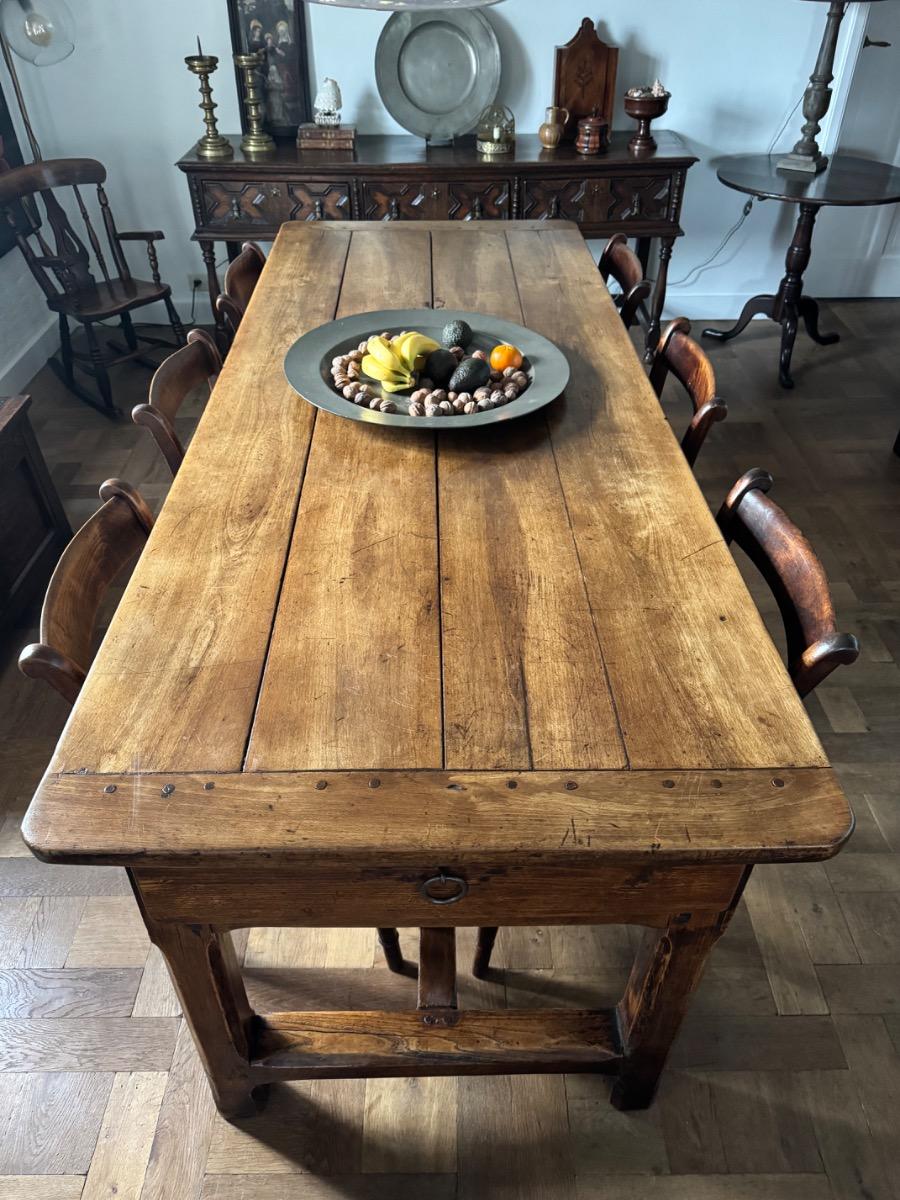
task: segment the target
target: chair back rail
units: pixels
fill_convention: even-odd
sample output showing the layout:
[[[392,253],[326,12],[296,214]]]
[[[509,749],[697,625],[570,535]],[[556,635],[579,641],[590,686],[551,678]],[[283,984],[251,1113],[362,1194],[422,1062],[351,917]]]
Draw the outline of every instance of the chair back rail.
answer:
[[[175,418],[186,397],[198,386],[205,384],[210,391],[222,366],[221,356],[211,337],[202,330],[195,329],[188,334],[187,345],[167,357],[156,371],[151,381],[148,402],[135,406],[131,413],[134,423],[149,429],[174,476],[180,467],[185,451],[175,429]]]
[[[786,634],[788,669],[800,696],[806,696],[839,665],[855,661],[859,653],[859,643],[853,635],[839,632],[827,578],[812,545],[787,515],[767,494],[773,483],[772,475],[759,468],[754,468],[743,475],[730,490],[717,516],[717,521],[727,542],[739,545],[761,573],[772,591],[780,610]]]
[[[625,327],[629,328],[639,319],[641,307],[648,299],[651,291],[651,283],[643,277],[642,265],[636,254],[628,247],[626,234],[618,233],[610,238],[601,255],[598,266],[605,283],[612,277],[621,289],[621,296],[616,298]]]
[[[124,566],[142,550],[153,524],[153,516],[140,494],[124,481],[110,479],[100,487],[101,506],[76,533],[61,556],[48,585],[40,621],[40,642],[25,646],[19,658],[19,669],[27,676],[46,680],[71,703],[76,699],[93,658],[93,645],[97,616],[105,594]]]
[[[691,324],[685,317],[674,319],[665,329],[656,348],[648,377],[657,397],[661,399],[666,381],[670,373],[675,377],[691,399],[694,414],[682,439],[681,447],[689,463],[692,467],[712,425],[725,419],[728,411],[726,403],[716,395],[716,382],[711,362],[699,344],[690,337]]]

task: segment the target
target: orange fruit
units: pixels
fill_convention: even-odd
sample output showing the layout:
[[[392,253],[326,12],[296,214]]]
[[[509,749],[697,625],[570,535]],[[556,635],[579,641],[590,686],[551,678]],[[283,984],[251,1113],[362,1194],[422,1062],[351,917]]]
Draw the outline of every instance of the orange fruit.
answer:
[[[490,355],[490,365],[494,370],[502,371],[509,367],[520,368],[523,361],[522,353],[514,346],[510,344],[501,344],[494,347]]]

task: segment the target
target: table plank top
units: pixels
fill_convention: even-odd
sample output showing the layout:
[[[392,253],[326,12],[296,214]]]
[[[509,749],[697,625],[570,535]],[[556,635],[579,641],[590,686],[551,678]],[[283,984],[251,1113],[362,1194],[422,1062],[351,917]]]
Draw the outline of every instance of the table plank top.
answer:
[[[287,808],[335,771],[344,780],[375,771],[448,789],[458,774],[514,771],[523,780],[548,772],[637,777],[660,771],[685,809],[718,772],[710,803],[744,798],[746,830],[735,830],[733,809],[718,835],[720,852],[749,857],[793,844],[831,854],[851,829],[849,813],[813,729],[670,429],[577,227],[565,222],[340,224],[284,225],[185,459],[79,698],[26,822],[26,836],[39,855],[71,861],[131,861],[140,848],[161,861],[210,842],[194,803],[178,810],[178,779],[230,783],[207,791],[209,825],[220,815],[212,854],[277,853],[278,836],[251,835],[234,813],[234,786],[249,799],[283,778]],[[283,378],[283,357],[297,336],[333,318],[388,305],[467,308],[520,322],[558,343],[573,371],[565,396],[533,417],[474,431],[407,431],[349,421],[312,409]],[[829,797],[790,815],[771,779],[789,771]],[[756,779],[769,828],[753,831],[762,810],[745,803]],[[629,853],[651,846],[640,818]],[[156,786],[171,775],[175,795]]]

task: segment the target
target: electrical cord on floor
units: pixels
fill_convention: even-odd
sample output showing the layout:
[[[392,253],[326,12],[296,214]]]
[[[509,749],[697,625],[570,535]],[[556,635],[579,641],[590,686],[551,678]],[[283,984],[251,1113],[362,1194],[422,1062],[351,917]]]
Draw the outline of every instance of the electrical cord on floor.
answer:
[[[742,207],[741,216],[728,231],[714,252],[706,260],[692,268],[681,278],[669,282],[669,287],[691,285],[695,284],[703,273],[712,266],[747,220],[754,206],[754,199],[751,197],[746,200]],[[777,132],[769,143],[766,153],[770,155],[805,97],[801,96],[787,114]]]

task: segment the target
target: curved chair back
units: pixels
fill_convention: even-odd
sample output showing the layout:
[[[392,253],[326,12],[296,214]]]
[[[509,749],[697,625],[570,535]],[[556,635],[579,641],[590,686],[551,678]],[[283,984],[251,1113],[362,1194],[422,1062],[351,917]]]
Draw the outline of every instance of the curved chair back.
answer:
[[[643,277],[643,270],[637,255],[628,247],[626,234],[619,233],[612,236],[606,244],[598,264],[600,274],[606,283],[612,276],[621,290],[621,297],[614,297],[627,330],[639,319],[641,305],[645,303],[651,293],[651,283]]]
[[[786,631],[788,670],[800,696],[806,696],[839,665],[855,661],[860,651],[856,637],[838,631],[828,582],[823,568],[811,545],[799,529],[767,494],[773,483],[772,475],[759,468],[754,468],[743,475],[730,490],[717,516],[717,521],[727,542],[739,545],[763,575],[772,591],[780,609]]]
[[[217,297],[216,307],[224,322],[231,340],[236,333],[266,262],[265,256],[259,246],[252,242],[245,242],[239,255],[229,266],[226,272],[224,291]]]
[[[175,429],[175,417],[188,394],[201,384],[205,384],[210,391],[222,366],[221,356],[211,337],[202,330],[195,329],[188,334],[187,345],[167,357],[156,371],[151,381],[148,402],[135,406],[131,412],[134,423],[149,429],[174,476],[180,467],[185,451]]]
[[[48,585],[40,621],[40,642],[27,645],[19,656],[19,668],[25,676],[47,680],[70,704],[76,699],[93,658],[93,644],[97,617],[102,601],[112,582],[126,564],[142,550],[153,524],[153,516],[140,494],[123,481],[112,479],[101,484],[100,498],[105,502],[76,533],[62,554]]]
[[[649,375],[651,384],[658,398],[661,398],[666,380],[671,372],[691,398],[694,414],[681,442],[682,449],[690,465],[694,465],[699,452],[713,423],[724,420],[728,412],[726,403],[716,395],[716,382],[711,362],[700,346],[689,336],[691,325],[686,318],[681,317],[671,322],[664,331],[655,351]]]

